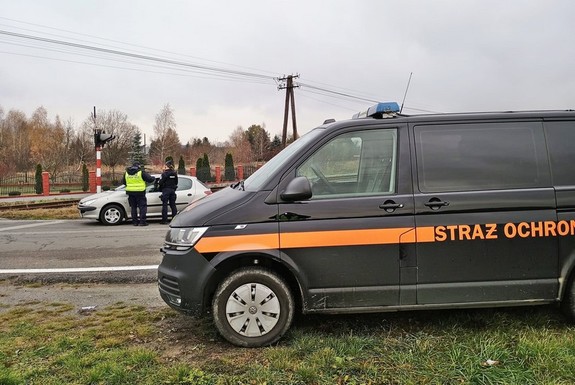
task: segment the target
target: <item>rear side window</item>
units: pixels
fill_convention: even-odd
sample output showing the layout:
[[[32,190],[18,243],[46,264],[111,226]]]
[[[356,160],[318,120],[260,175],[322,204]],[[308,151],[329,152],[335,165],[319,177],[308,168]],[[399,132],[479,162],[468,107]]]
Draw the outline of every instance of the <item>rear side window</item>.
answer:
[[[547,140],[548,144],[554,186],[575,186],[575,122],[570,121],[568,122],[545,122]]]
[[[192,188],[192,180],[185,178],[178,178],[178,185],[177,189],[178,191],[183,190],[188,190]]]
[[[504,123],[486,123],[415,126],[418,180],[418,187],[421,192],[439,192],[543,187],[550,186],[549,168],[546,153],[542,124],[538,122],[508,122]]]
[[[397,153],[397,129],[373,129],[346,133],[336,137],[323,146],[300,165],[296,172],[297,176],[304,176],[308,178],[312,186],[313,195],[312,199],[319,199],[368,195],[390,194],[395,193],[395,189]]]

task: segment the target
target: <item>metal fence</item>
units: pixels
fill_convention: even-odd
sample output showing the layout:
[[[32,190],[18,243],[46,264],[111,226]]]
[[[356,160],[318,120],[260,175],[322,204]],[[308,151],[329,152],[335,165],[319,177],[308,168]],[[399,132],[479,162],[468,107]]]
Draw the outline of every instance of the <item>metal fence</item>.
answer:
[[[29,172],[27,173],[18,173],[14,175],[6,176],[0,176],[0,196],[5,196],[32,195],[37,194],[35,190],[35,172]],[[54,194],[57,193],[80,192],[84,191],[82,171],[72,171],[59,173],[55,175],[50,175],[50,193]],[[122,172],[113,174],[111,171],[102,172],[102,188],[105,190],[118,186],[122,176]],[[247,178],[259,168],[259,165],[253,164],[245,164],[243,167],[243,179]],[[215,179],[215,168],[211,168],[212,179]],[[224,177],[224,170],[222,167],[222,180]],[[235,172],[236,178],[238,174],[236,166]]]

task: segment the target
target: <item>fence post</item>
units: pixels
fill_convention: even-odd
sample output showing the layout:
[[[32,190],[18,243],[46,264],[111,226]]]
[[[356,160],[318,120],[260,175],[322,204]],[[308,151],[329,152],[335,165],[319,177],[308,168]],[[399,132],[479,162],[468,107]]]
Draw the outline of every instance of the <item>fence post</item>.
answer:
[[[96,172],[94,171],[89,171],[89,192],[94,193],[96,193],[96,188],[97,190],[96,183]]]
[[[194,167],[190,167],[190,175],[195,177],[196,175],[196,168]]]
[[[49,176],[49,172],[45,171],[43,171],[42,174],[42,181],[43,195],[45,196],[49,196],[50,194],[50,187]]]
[[[216,179],[215,182],[217,183],[221,183],[221,167],[219,166],[215,166]]]
[[[240,181],[244,179],[243,175],[244,175],[243,165],[238,165],[237,168],[237,177]]]

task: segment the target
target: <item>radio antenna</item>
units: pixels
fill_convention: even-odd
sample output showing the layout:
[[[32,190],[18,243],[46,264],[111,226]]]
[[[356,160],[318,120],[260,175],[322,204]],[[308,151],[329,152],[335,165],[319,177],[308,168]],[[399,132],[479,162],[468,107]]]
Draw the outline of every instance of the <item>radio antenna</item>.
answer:
[[[407,85],[403,99],[401,107],[399,112],[401,115],[404,105],[404,104],[406,97],[410,84],[413,72],[411,72],[409,77]]]

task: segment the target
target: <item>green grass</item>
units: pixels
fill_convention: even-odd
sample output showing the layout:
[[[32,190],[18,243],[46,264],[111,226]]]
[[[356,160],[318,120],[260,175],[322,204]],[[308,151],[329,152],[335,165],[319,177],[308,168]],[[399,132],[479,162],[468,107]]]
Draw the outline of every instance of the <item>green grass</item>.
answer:
[[[275,346],[257,349],[247,349],[231,346],[217,335],[209,319],[197,319],[178,314],[168,308],[156,309],[118,304],[81,315],[71,305],[63,303],[36,303],[0,307],[0,384],[282,384],[575,384],[575,327],[566,323],[553,307],[487,310],[472,310],[345,316],[300,316],[285,337]]]

